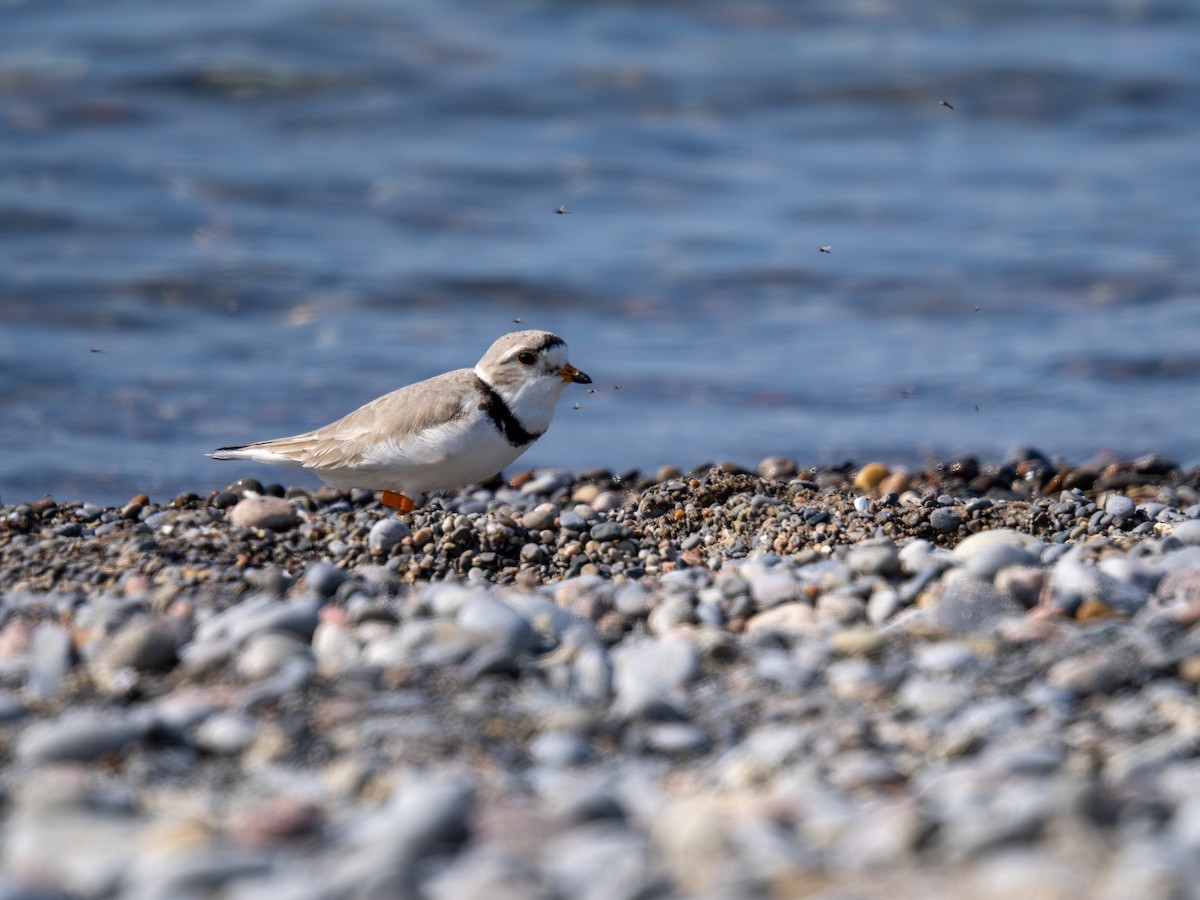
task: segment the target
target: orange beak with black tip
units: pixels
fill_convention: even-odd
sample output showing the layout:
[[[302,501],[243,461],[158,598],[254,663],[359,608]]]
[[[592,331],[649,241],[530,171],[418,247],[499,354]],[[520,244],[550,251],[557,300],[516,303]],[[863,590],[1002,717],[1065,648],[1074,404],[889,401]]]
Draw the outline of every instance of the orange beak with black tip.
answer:
[[[570,364],[567,364],[555,374],[568,383],[585,384],[591,384],[592,380],[587,374],[582,372]]]

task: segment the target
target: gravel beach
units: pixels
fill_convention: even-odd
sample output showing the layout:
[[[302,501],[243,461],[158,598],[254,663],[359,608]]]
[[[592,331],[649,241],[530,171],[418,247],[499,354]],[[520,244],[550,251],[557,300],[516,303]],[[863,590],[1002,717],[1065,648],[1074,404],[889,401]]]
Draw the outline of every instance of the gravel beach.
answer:
[[[1200,896],[1200,477],[1159,456],[1066,463],[1023,449],[992,465],[965,457],[904,471],[880,462],[808,468],[786,459],[652,474],[536,471],[436,499],[401,517],[366,492],[286,489],[245,479],[210,497],[134,498],[118,509],[47,499],[0,506],[0,753],[4,758],[1,898],[553,898],[744,897],[1167,898]]]

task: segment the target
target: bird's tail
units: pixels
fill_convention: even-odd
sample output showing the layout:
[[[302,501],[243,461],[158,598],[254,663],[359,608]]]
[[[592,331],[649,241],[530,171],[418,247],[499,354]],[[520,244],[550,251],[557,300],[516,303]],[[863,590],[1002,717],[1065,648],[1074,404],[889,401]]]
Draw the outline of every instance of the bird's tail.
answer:
[[[304,465],[303,459],[298,458],[290,453],[284,448],[273,446],[276,442],[264,442],[260,443],[219,448],[208,454],[211,458],[218,460],[248,460],[267,464],[300,467]]]

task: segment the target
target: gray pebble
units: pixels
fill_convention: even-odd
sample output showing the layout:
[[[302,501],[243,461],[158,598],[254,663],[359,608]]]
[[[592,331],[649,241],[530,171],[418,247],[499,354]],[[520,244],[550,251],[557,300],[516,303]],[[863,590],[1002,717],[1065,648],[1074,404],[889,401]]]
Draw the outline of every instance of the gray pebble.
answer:
[[[974,578],[989,582],[995,579],[997,572],[1008,566],[1017,565],[1036,565],[1037,557],[1023,546],[1005,543],[995,543],[980,548],[978,552],[971,555],[964,564],[964,570]]]
[[[660,636],[666,633],[676,626],[695,622],[695,605],[691,598],[684,594],[671,594],[659,601],[650,612],[647,620],[647,624],[651,633]]]
[[[29,708],[15,696],[0,690],[0,726],[16,723],[25,717],[29,713]]]
[[[368,534],[368,547],[373,554],[387,555],[406,538],[411,535],[411,530],[407,524],[397,518],[389,517],[380,520],[373,525]]]
[[[190,736],[190,743],[199,750],[219,756],[233,756],[241,753],[253,744],[258,737],[260,729],[258,724],[250,717],[236,712],[220,712],[206,718],[193,731]]]
[[[816,616],[818,622],[830,622],[842,625],[848,625],[865,620],[867,604],[860,596],[850,590],[839,590],[819,596],[816,603]]]
[[[845,556],[846,565],[857,574],[887,576],[898,574],[900,570],[900,560],[899,553],[894,543],[889,540],[880,541],[870,540],[855,545],[848,550]]]
[[[1175,523],[1172,527],[1171,532],[1171,536],[1185,545],[1200,545],[1200,518],[1195,518],[1184,521]]]
[[[772,570],[751,579],[749,586],[751,595],[758,609],[764,609],[784,603],[796,598],[800,585],[796,578],[788,572],[780,570]]]
[[[940,507],[931,512],[929,519],[931,527],[936,531],[943,533],[955,532],[962,524],[962,518],[954,509]]]
[[[1090,565],[1081,562],[1071,554],[1057,561],[1051,572],[1049,586],[1055,603],[1065,609],[1073,609],[1086,600],[1097,601],[1125,615],[1133,615],[1145,605],[1149,595],[1147,591],[1135,584],[1119,580]]]
[[[681,722],[662,722],[647,727],[644,737],[646,747],[654,752],[670,756],[678,756],[694,754],[707,750],[710,744],[709,739],[703,730],[690,724]]]
[[[591,530],[591,534],[592,538],[598,541],[617,541],[631,536],[632,532],[629,527],[621,523],[613,521],[606,521],[593,526]]]
[[[236,664],[238,672],[246,679],[262,679],[277,673],[290,661],[299,657],[308,657],[310,653],[308,645],[288,634],[277,632],[263,632],[256,635],[248,640],[238,656]]]
[[[1083,656],[1067,658],[1055,663],[1047,673],[1047,681],[1051,686],[1063,689],[1079,695],[1100,694],[1111,693],[1127,681],[1127,671],[1113,658],[1105,654],[1091,653]]]
[[[182,637],[178,621],[151,619],[138,619],[130,622],[111,638],[95,660],[97,666],[110,670],[128,667],[142,671],[167,671],[176,665]]]
[[[70,633],[62,626],[49,622],[43,622],[36,627],[31,641],[26,689],[31,698],[45,700],[55,698],[64,687],[64,681],[72,663],[72,651]]]
[[[230,608],[229,636],[237,643],[244,642],[256,635],[266,632],[283,632],[305,641],[310,640],[317,625],[321,600],[314,595],[304,595],[281,603],[269,597],[252,607],[242,610],[237,607]]]
[[[338,588],[346,580],[346,572],[330,563],[322,561],[315,561],[308,566],[305,572],[304,580],[309,590],[320,597],[327,598],[334,596]]]
[[[904,708],[920,716],[944,716],[953,713],[971,700],[972,688],[970,684],[962,681],[931,678],[913,677],[906,680],[897,693],[896,700]]]
[[[361,644],[351,630],[342,625],[323,621],[317,628],[313,636],[311,647],[318,673],[327,678],[336,678],[354,670],[360,663],[362,652]]]
[[[1118,494],[1110,494],[1104,502],[1104,512],[1112,517],[1113,521],[1119,525],[1135,514],[1136,508],[1135,502],[1126,496]]]
[[[952,633],[969,633],[986,631],[1000,619],[1023,614],[1025,609],[1017,602],[999,592],[991,586],[971,579],[955,579],[946,584],[934,611],[934,622]]]
[[[591,745],[578,735],[566,732],[545,732],[536,736],[530,744],[530,755],[536,763],[556,768],[564,768],[584,764],[591,760],[593,753]]]
[[[587,528],[587,523],[584,518],[573,510],[564,510],[558,515],[559,526],[565,530],[575,532],[581,532]]]
[[[150,723],[149,717],[110,710],[102,713],[90,710],[68,711],[54,719],[42,720],[29,725],[18,739],[16,753],[18,758],[30,762],[78,761],[87,762],[108,754],[121,751],[147,734]]]
[[[903,605],[899,594],[895,589],[889,586],[875,588],[868,599],[866,612],[868,621],[876,625],[883,623],[892,617]]]
[[[486,594],[473,597],[462,605],[455,618],[456,624],[488,642],[498,642],[517,652],[525,652],[533,649],[537,642],[537,637],[529,621],[510,605],[495,597]]]
[[[924,672],[946,674],[975,668],[978,661],[976,655],[964,642],[944,640],[918,647],[913,660],[916,669]]]
[[[629,619],[644,618],[650,611],[650,595],[644,586],[635,582],[620,586],[614,594],[613,600],[615,609],[623,616]]]

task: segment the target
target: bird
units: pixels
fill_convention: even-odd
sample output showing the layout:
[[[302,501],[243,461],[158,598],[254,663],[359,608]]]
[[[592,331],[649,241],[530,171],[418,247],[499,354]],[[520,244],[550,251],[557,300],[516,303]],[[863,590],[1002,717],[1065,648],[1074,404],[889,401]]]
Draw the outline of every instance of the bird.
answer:
[[[592,384],[592,378],[569,363],[566,341],[552,333],[536,329],[507,333],[493,343],[473,369],[461,368],[399,389],[374,400],[334,422],[307,433],[242,445],[219,448],[208,455],[217,460],[242,460],[307,469],[332,486],[382,491],[381,502],[404,513],[411,512],[429,492],[475,483],[495,475],[521,455],[549,428],[557,401],[570,384]]]

